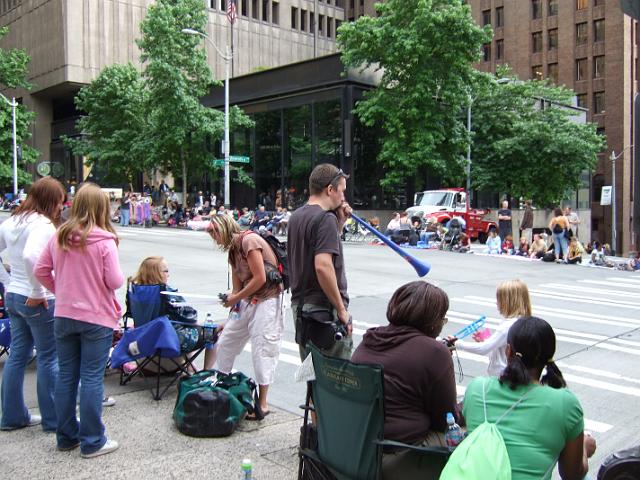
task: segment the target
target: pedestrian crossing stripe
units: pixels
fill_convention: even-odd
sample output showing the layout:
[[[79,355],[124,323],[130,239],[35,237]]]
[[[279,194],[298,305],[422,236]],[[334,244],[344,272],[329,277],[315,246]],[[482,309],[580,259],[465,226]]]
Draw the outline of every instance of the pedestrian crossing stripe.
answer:
[[[592,285],[600,285],[612,287],[617,288],[624,288],[636,290],[640,290],[640,284],[632,283],[617,281],[608,281],[596,280],[584,279],[577,282],[582,283],[586,283]],[[583,287],[578,287],[579,291],[581,291]]]
[[[615,290],[610,290],[602,288],[590,287],[582,286],[578,289],[579,293],[590,294],[594,294],[594,296],[601,295],[607,297],[614,297],[633,298],[634,292]],[[568,290],[574,292],[576,291],[576,285],[569,285],[553,283],[539,285],[543,288],[548,288],[556,290]],[[615,298],[610,301],[617,301]],[[639,290],[640,286],[638,286]]]
[[[595,348],[626,353],[637,356],[640,355],[640,342],[628,340],[611,338],[604,335],[600,335],[561,329],[554,327],[557,341],[588,346],[592,345]],[[449,322],[457,323],[468,325],[471,321],[464,319],[459,319],[450,311],[448,315]],[[487,318],[487,326],[496,328],[502,320],[497,319]],[[636,348],[627,348],[621,345],[631,346]],[[596,342],[609,342],[611,343],[595,343]],[[574,337],[584,337],[582,338],[572,338]],[[611,342],[617,345],[612,345]]]
[[[631,328],[635,328],[640,326],[640,320],[606,314],[598,314],[579,311],[565,308],[559,309],[534,305],[533,307],[534,313],[544,316],[566,319],[591,323]],[[462,298],[453,297],[450,301],[455,302],[471,304],[496,308],[495,301],[490,301],[484,297],[472,296],[466,296]]]
[[[604,299],[595,300],[592,296],[586,297],[574,294],[567,294],[555,292],[550,292],[533,288],[529,288],[530,295],[536,297],[541,297],[550,299],[567,300],[574,302],[592,304],[606,306],[612,306],[620,308],[625,308],[637,310],[640,310],[640,304],[636,301],[628,301]]]

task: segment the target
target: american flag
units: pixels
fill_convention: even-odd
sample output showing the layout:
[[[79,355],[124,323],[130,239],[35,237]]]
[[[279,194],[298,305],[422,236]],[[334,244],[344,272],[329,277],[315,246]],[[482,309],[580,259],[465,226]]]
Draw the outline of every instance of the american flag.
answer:
[[[237,18],[237,13],[236,0],[228,0],[227,13],[227,17],[230,23],[234,24]]]

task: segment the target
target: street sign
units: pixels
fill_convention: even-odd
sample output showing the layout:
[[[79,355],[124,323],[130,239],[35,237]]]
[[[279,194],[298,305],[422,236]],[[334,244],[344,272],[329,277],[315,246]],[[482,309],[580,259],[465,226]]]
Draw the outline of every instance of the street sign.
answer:
[[[241,163],[250,163],[250,158],[247,156],[240,156],[230,155],[230,162]]]
[[[224,167],[225,162],[224,159],[214,159],[212,163],[212,166],[217,167]]]
[[[602,188],[601,199],[601,203],[600,201],[601,206],[611,205],[612,195],[612,186],[603,186]]]

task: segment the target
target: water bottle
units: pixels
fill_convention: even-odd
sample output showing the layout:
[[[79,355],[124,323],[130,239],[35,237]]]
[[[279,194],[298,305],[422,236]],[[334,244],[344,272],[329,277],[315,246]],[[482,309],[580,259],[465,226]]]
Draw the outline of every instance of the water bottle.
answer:
[[[242,474],[241,479],[244,480],[251,480],[252,478],[252,464],[250,459],[246,458],[242,460],[241,468]]]
[[[462,430],[460,426],[456,423],[454,418],[453,413],[449,412],[446,417],[447,423],[447,429],[445,433],[445,441],[450,450],[452,450],[463,441],[464,435]]]
[[[214,330],[215,328],[211,312],[207,312],[205,321],[203,329],[203,334],[205,342],[208,344],[212,341],[214,334]]]
[[[240,316],[239,309],[240,311],[240,304],[238,303],[232,307],[229,314],[228,321],[233,321],[237,320]]]

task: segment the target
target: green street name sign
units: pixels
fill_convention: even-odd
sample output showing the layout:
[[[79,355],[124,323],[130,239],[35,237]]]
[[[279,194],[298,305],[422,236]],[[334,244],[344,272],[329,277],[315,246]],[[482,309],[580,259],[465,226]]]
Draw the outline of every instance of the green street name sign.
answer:
[[[229,160],[230,162],[239,163],[250,163],[250,157],[246,156],[238,156],[230,155]],[[226,160],[222,159],[214,159],[212,163],[212,166],[217,167],[223,167]]]

